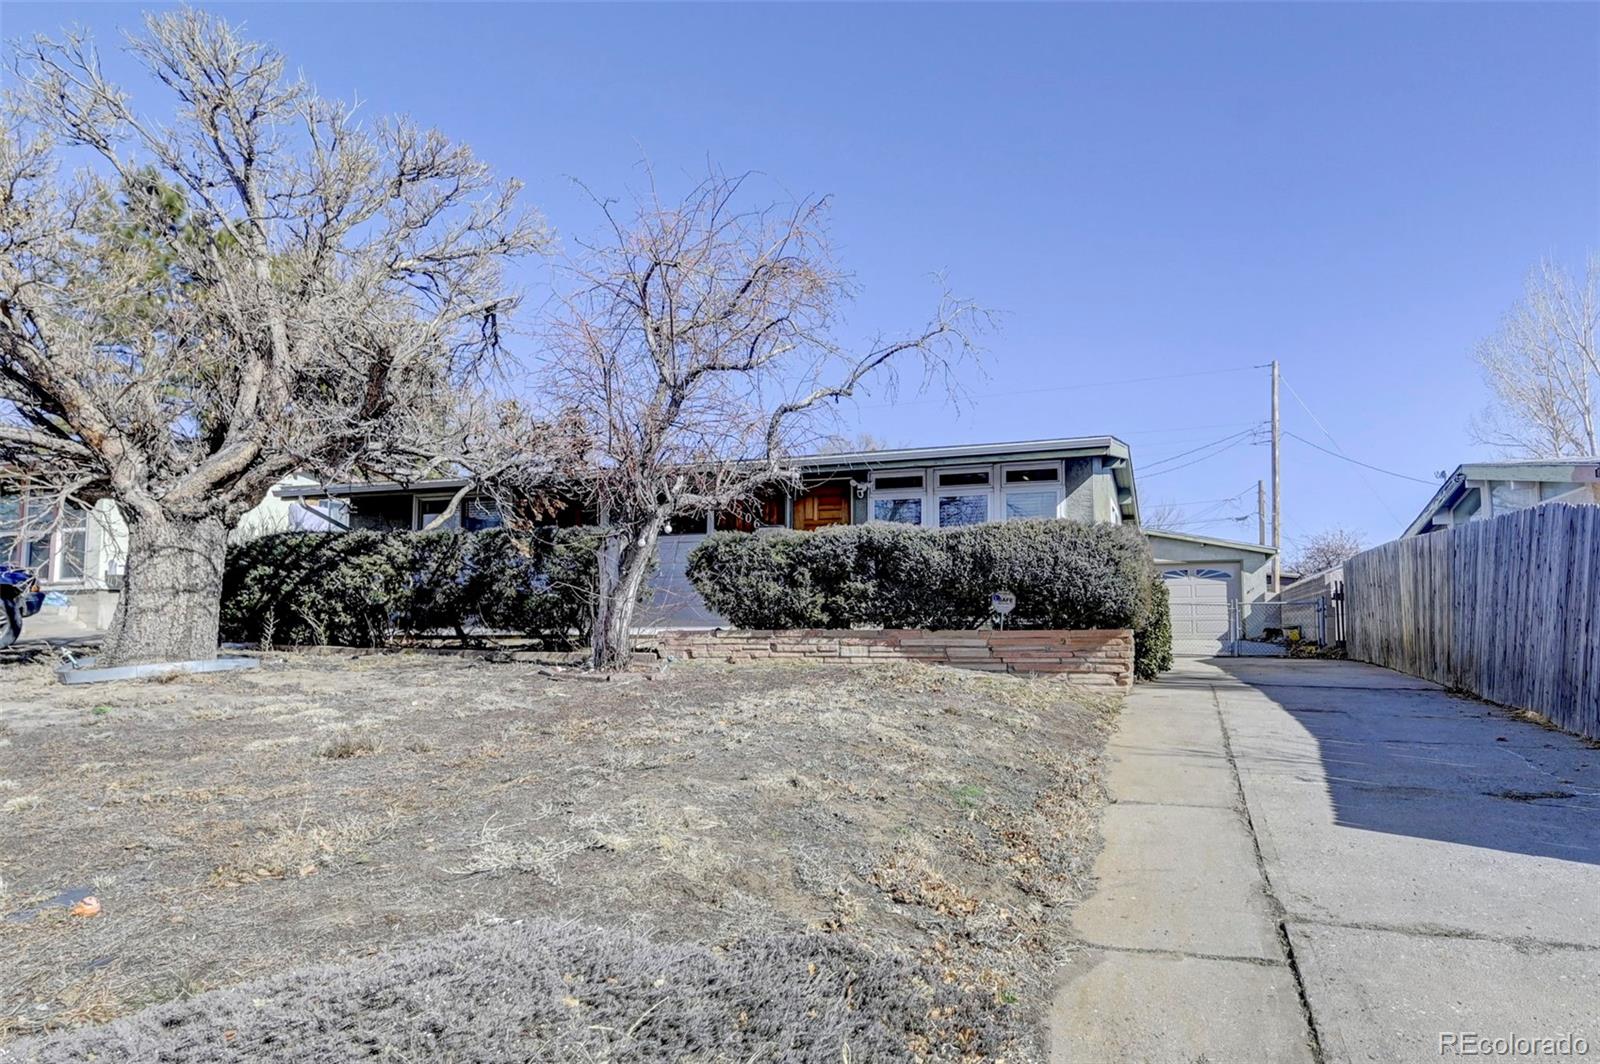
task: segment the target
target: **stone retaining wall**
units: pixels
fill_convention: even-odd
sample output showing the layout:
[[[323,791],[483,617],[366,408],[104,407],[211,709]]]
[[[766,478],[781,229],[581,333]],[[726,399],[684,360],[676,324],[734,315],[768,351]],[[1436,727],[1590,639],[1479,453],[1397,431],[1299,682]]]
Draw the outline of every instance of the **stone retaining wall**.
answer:
[[[1097,686],[1129,687],[1133,678],[1133,635],[1131,630],[960,631],[795,629],[791,630],[716,630],[706,631],[669,631],[658,634],[657,643],[662,656],[737,662],[771,659],[866,664],[888,660],[909,660],[984,671],[1029,674],[1069,674],[1074,682]]]

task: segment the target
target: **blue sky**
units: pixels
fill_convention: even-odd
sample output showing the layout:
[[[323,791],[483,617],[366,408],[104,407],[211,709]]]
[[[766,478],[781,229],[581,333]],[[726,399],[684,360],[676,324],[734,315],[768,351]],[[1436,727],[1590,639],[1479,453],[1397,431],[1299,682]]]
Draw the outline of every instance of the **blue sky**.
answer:
[[[1487,400],[1469,355],[1518,295],[1526,272],[1546,256],[1575,268],[1600,244],[1600,4],[732,5],[309,4],[208,5],[277,44],[327,95],[360,96],[371,113],[405,112],[470,143],[502,173],[521,177],[564,241],[595,232],[596,215],[570,178],[616,194],[637,185],[644,156],[669,188],[716,164],[770,175],[772,193],[830,194],[840,255],[863,289],[847,326],[858,334],[919,324],[937,297],[936,270],[961,294],[1004,312],[971,406],[957,413],[936,402],[860,403],[859,427],[901,445],[1111,433],[1133,444],[1143,505],[1200,500],[1208,534],[1254,538],[1254,482],[1268,473],[1267,449],[1249,441],[1155,464],[1267,418],[1267,359],[1283,363],[1285,429],[1365,462],[1421,478],[1487,452],[1469,441],[1467,418]],[[1291,437],[1283,450],[1286,546],[1326,526],[1348,525],[1374,541],[1391,538],[1426,501],[1432,486],[1357,468]],[[139,6],[5,3],[0,28],[7,38],[81,21],[104,40],[137,21]]]

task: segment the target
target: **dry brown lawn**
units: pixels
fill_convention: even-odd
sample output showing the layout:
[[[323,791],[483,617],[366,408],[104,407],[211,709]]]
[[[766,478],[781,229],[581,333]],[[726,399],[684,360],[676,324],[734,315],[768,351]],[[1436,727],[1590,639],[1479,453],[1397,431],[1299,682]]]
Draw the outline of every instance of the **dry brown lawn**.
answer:
[[[565,671],[410,654],[294,659],[251,673],[133,684],[62,688],[42,666],[9,665],[0,726],[0,1040],[107,1020],[153,1004],[313,963],[358,958],[454,929],[552,917],[641,933],[657,941],[726,945],[755,934],[811,932],[934,964],[948,981],[978,987],[1028,1033],[1047,1005],[1052,970],[1067,950],[1065,907],[1081,892],[1097,840],[1101,748],[1117,703],[1052,680],[1030,680],[911,665],[855,670],[805,665],[678,665],[602,683]],[[73,915],[69,907],[89,893],[101,904],[98,916]],[[1026,1032],[1010,1057],[1034,1055]]]

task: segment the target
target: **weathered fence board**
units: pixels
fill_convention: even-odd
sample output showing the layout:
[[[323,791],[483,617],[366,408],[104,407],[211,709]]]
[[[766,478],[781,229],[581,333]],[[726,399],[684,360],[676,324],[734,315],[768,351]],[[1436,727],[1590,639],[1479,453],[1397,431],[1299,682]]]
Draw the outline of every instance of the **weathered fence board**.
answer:
[[[1552,503],[1414,538],[1388,543],[1353,557],[1344,567],[1347,650],[1350,656],[1461,689],[1492,701],[1537,712],[1564,729],[1600,739],[1600,507]]]

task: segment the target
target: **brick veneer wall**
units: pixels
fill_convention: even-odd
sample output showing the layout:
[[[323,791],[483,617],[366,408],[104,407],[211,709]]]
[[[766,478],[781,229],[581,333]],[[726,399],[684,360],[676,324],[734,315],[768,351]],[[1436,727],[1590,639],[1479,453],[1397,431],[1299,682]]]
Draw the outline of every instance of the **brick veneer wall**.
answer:
[[[1027,674],[1069,674],[1073,681],[1096,686],[1130,687],[1133,677],[1133,633],[1129,630],[956,631],[795,629],[791,630],[716,630],[708,631],[671,631],[659,633],[658,646],[663,656],[741,662],[766,659],[824,661],[846,664],[867,664],[888,660],[909,660],[985,671]]]

